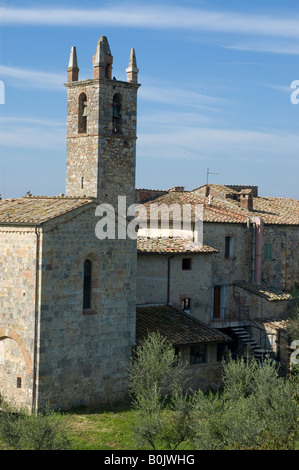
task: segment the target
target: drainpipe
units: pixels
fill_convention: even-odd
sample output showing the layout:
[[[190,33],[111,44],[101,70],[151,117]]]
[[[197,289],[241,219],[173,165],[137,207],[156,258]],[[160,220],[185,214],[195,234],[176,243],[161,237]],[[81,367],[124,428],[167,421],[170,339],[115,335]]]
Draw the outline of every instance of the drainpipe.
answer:
[[[263,244],[263,219],[260,217],[250,217],[249,220],[253,225],[253,239],[252,272],[252,281],[256,283],[261,283],[262,252]]]
[[[255,224],[253,223],[252,241],[252,250],[251,261],[252,259],[251,266],[251,281],[254,282],[255,280],[255,253],[256,241],[256,237]]]
[[[169,305],[170,299],[170,260],[176,255],[171,255],[173,256],[168,257],[168,265],[167,282],[167,305]]]

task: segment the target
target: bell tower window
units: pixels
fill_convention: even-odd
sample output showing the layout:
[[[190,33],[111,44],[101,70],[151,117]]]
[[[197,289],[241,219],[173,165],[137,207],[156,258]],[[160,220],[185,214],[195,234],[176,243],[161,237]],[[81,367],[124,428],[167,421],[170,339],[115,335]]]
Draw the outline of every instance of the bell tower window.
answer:
[[[85,93],[81,93],[79,97],[78,110],[78,133],[86,133],[87,129],[87,98]]]
[[[122,131],[122,120],[121,116],[122,106],[122,96],[120,93],[116,93],[113,97],[113,133],[121,133]]]

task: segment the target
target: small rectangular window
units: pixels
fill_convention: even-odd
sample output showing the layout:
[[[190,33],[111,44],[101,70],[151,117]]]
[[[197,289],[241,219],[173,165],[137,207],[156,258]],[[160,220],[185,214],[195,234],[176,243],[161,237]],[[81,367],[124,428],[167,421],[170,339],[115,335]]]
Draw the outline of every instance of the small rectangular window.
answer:
[[[205,344],[196,344],[190,346],[190,364],[199,364],[206,363],[207,361],[207,345]]]
[[[192,263],[191,262],[191,258],[183,258],[182,261],[182,270],[191,270]]]
[[[21,388],[22,386],[22,381],[21,377],[17,377],[17,388]]]
[[[182,298],[181,301],[181,305],[182,311],[183,309],[185,313],[190,313],[191,309],[191,298]]]
[[[84,265],[84,273],[83,294],[83,309],[90,309],[91,307],[91,290],[92,270],[92,265],[90,261],[91,260],[85,260]]]
[[[265,243],[264,248],[264,260],[267,261],[272,260],[272,243]]]
[[[232,236],[226,236],[225,239],[225,258],[232,258],[234,255],[234,237]]]

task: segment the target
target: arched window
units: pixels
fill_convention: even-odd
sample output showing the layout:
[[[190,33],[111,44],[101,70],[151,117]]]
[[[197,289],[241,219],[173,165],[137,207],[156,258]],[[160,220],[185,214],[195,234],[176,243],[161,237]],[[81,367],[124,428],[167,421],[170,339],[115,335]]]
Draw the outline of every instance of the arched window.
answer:
[[[92,265],[91,261],[87,259],[84,263],[84,274],[83,295],[83,309],[90,309],[91,307],[91,291],[92,271]]]
[[[85,93],[81,93],[79,97],[78,110],[78,133],[86,133],[87,129],[87,98]]]
[[[122,131],[122,119],[121,115],[122,109],[122,96],[120,93],[116,93],[113,97],[113,132],[116,133],[121,133]]]

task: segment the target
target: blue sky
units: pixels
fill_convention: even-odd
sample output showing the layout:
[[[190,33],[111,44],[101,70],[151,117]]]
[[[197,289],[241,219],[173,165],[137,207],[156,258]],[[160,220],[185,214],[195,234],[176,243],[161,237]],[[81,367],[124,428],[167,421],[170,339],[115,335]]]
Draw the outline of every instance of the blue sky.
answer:
[[[29,190],[35,195],[56,195],[65,192],[66,145],[66,90],[64,86],[71,46],[76,46],[81,79],[92,78],[92,57],[101,34],[107,36],[114,59],[113,74],[118,80],[126,80],[125,70],[128,65],[130,49],[135,48],[139,70],[138,125],[136,188],[166,189],[180,184],[189,190],[206,183],[208,167],[211,173],[208,181],[217,184],[239,184],[258,185],[260,195],[299,198],[299,106],[291,102],[291,83],[299,78],[299,3],[292,0],[254,0],[250,1],[228,0],[96,1],[0,1],[0,79],[5,88],[5,103],[0,105],[0,194],[4,197],[21,197]]]

